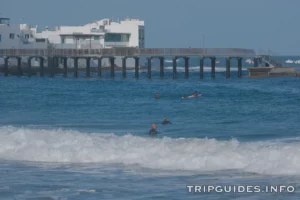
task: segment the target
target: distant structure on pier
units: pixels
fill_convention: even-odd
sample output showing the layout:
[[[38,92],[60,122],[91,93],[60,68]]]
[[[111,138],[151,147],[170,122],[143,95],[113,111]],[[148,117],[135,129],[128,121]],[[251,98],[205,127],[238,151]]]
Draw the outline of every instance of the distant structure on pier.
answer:
[[[43,31],[38,32],[38,26],[32,27],[27,24],[10,24],[10,18],[0,18],[0,50],[3,49],[76,49],[81,50],[96,49],[119,48],[145,48],[145,34],[144,21],[137,19],[128,18],[115,22],[110,19],[103,19],[81,26],[58,26],[51,30],[47,26]],[[129,60],[128,66],[134,66],[133,60]],[[37,62],[33,61],[32,66],[38,66]],[[92,60],[91,65],[96,67],[96,64]],[[105,66],[109,64],[104,60],[103,65]],[[120,66],[121,62],[115,62],[116,65]],[[80,66],[85,63],[79,63]],[[69,65],[73,65],[71,62]]]
[[[103,19],[81,26],[57,26],[54,30],[50,30],[47,26],[42,32],[38,32],[38,26],[31,27],[27,24],[10,24],[10,18],[0,18],[0,49],[28,49],[32,48],[35,49],[48,48],[50,47],[60,49],[95,49],[121,47],[130,47],[145,48],[145,42],[144,21],[136,19],[127,18],[121,21],[115,22],[110,19]]]

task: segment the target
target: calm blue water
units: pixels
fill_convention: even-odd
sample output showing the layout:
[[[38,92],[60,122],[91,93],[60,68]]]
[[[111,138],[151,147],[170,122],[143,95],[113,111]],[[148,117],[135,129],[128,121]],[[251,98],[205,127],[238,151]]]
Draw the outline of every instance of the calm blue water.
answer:
[[[188,193],[186,185],[286,185],[292,185],[299,191],[300,177],[300,137],[299,126],[300,78],[290,77],[250,79],[245,77],[241,79],[236,78],[234,70],[231,79],[225,80],[223,72],[219,72],[215,80],[210,79],[207,71],[204,80],[200,81],[198,72],[193,72],[189,80],[183,78],[183,73],[179,69],[178,80],[172,80],[170,76],[161,81],[156,71],[152,80],[147,80],[143,71],[139,80],[132,79],[133,73],[128,71],[129,77],[124,81],[118,72],[115,79],[79,78],[62,78],[60,74],[54,78],[24,77],[0,77],[0,199],[110,199],[114,200],[175,199],[238,199],[242,200],[253,199],[300,199],[299,193],[195,193]],[[157,123],[159,135],[155,138],[151,138],[147,135],[152,123]],[[181,96],[191,94],[195,89],[204,95],[199,98],[182,100]],[[173,124],[164,126],[160,123],[166,116]],[[154,99],[155,92],[159,92],[161,97],[158,101]]]

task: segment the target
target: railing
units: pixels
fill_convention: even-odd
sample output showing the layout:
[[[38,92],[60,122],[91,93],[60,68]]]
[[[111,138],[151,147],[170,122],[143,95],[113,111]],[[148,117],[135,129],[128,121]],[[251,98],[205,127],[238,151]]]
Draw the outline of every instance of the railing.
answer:
[[[143,49],[135,48],[112,48],[90,49],[65,49],[50,48],[46,49],[0,49],[0,56],[255,56],[255,51],[250,49],[224,48],[209,48],[205,49],[199,48],[141,48]]]
[[[110,47],[128,47],[129,43],[130,42],[105,42],[105,46]]]
[[[261,56],[264,60],[273,66],[278,67],[284,66],[283,65],[282,61],[279,61],[278,59],[278,55],[273,52],[272,53],[269,49],[267,52],[262,50],[259,51],[263,53],[260,54],[264,56]]]

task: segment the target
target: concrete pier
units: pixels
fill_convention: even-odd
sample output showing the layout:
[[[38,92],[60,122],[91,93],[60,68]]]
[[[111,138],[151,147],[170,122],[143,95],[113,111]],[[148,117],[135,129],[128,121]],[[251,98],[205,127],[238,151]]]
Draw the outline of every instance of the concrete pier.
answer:
[[[30,58],[28,58],[28,77],[31,77],[31,63],[32,59]],[[19,63],[19,60],[18,61]]]
[[[238,77],[242,77],[242,59],[240,56],[238,59]]]
[[[5,58],[4,61],[4,76],[8,76],[8,58]]]
[[[139,78],[139,57],[135,57],[134,60],[135,58],[135,78]]]
[[[152,59],[148,57],[147,60],[147,75],[148,79],[150,79],[152,74],[151,73],[151,68],[152,62],[151,64]]]
[[[126,58],[122,58],[122,77],[125,78],[126,76]]]
[[[164,57],[159,57],[160,63],[160,77],[163,78],[164,76]]]
[[[22,66],[21,57],[17,57],[17,61],[18,65],[17,63],[18,69],[19,76],[22,76],[23,74]]]
[[[100,58],[98,58],[98,64],[97,71],[98,77],[102,77],[102,59]]]
[[[200,63],[199,78],[204,80],[204,62],[206,58],[210,60],[211,78],[216,78],[216,56],[219,59],[225,59],[226,67],[225,78],[231,78],[231,59],[237,59],[237,76],[242,78],[242,61],[243,57],[251,58],[255,61],[253,67],[258,69],[248,69],[249,77],[264,75],[292,74],[295,72],[278,72],[278,68],[270,70],[269,65],[281,66],[277,62],[273,60],[267,55],[256,55],[254,51],[249,49],[228,49],[224,48],[220,49],[216,48],[197,49],[193,48],[164,48],[158,49],[118,48],[111,48],[109,49],[91,49],[84,51],[80,49],[0,49],[0,57],[4,59],[4,64],[1,70],[5,76],[16,75],[22,76],[24,71],[29,77],[38,73],[42,77],[47,73],[50,77],[54,77],[58,73],[63,74],[63,77],[67,77],[69,72],[74,72],[74,77],[78,77],[79,71],[85,71],[86,77],[90,77],[92,72],[97,72],[98,77],[102,77],[102,70],[110,70],[110,76],[115,78],[115,70],[122,70],[122,77],[125,78],[127,69],[126,62],[128,58],[134,59],[134,66],[129,66],[134,68],[134,77],[139,79],[141,70],[140,61],[142,55],[147,59],[147,78],[151,79],[153,75],[152,62],[154,58],[159,60],[159,76],[163,79],[165,70],[164,61],[165,57],[172,57],[172,76],[175,80],[178,74],[177,69],[177,63],[178,59],[183,59],[184,63],[184,78],[190,78],[190,61],[191,57],[197,57]],[[110,66],[102,68],[102,58],[108,59]],[[122,58],[121,68],[115,65],[115,58]],[[86,68],[78,68],[80,58],[85,62]],[[32,59],[39,60],[39,67],[33,66],[31,64]],[[94,58],[98,60],[97,68],[90,65]],[[17,67],[8,67],[11,65],[10,59],[17,61]],[[72,59],[74,68],[68,68],[68,59]],[[47,67],[44,66],[47,59]],[[260,68],[257,66],[267,66]],[[24,67],[22,67],[22,59],[23,63]],[[289,71],[285,68],[283,69]]]
[[[204,59],[206,58],[200,58],[200,79],[203,79],[204,77]]]
[[[115,58],[113,57],[111,57],[109,58],[111,67],[110,66],[111,70],[111,77],[115,77]]]
[[[63,58],[63,63],[64,73],[63,71],[64,77],[67,77],[68,73],[68,69],[67,62],[68,59],[67,58]]]
[[[185,65],[185,78],[188,78],[189,76],[189,57],[184,57]]]
[[[40,76],[43,77],[44,77],[44,63],[45,59],[42,57],[40,57]]]
[[[212,57],[210,58],[211,60],[211,76],[214,80],[215,76],[215,71],[216,57]]]
[[[91,58],[86,58],[86,76],[89,77],[90,77],[90,62]]]
[[[74,59],[73,57],[74,63],[74,77],[77,78],[78,76],[78,59],[76,56]]]
[[[177,58],[175,58],[177,57],[173,58],[173,79],[176,79],[177,73]]]
[[[226,58],[226,78],[230,78],[230,59],[232,58]]]

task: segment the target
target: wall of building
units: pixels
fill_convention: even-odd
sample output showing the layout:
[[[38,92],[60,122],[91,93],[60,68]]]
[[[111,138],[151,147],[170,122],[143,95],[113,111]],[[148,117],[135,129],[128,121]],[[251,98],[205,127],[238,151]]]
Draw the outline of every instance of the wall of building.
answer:
[[[1,34],[0,48],[19,48],[21,40],[20,39],[21,32],[20,29],[20,25],[14,25],[0,24],[0,36]],[[14,35],[14,39],[10,38],[10,34],[12,34]],[[19,34],[19,38],[18,36]]]

